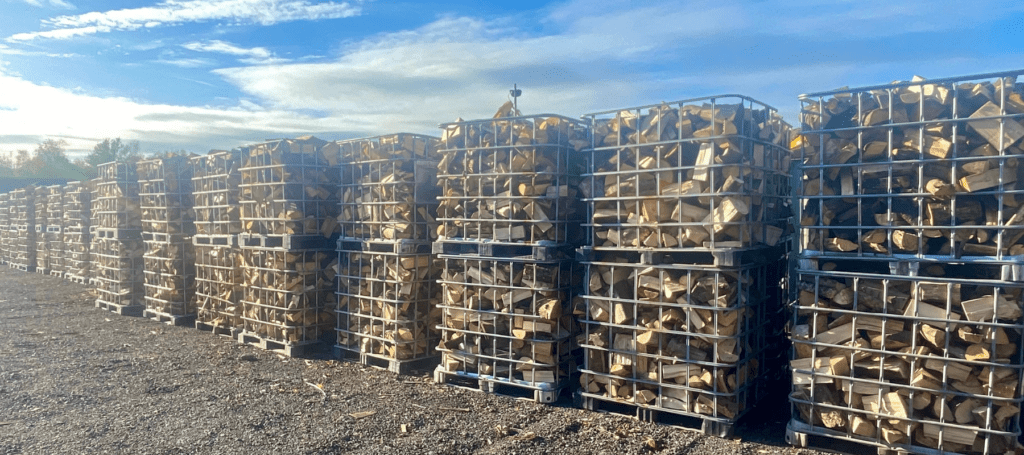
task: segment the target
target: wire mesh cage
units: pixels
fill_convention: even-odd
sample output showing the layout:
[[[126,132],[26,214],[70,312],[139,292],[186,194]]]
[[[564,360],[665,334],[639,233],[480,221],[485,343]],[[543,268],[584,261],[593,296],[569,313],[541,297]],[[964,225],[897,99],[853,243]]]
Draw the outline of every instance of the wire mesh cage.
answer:
[[[1020,349],[1024,321],[1020,304],[1024,284],[990,279],[978,264],[950,264],[925,268],[918,276],[892,275],[887,263],[860,263],[857,271],[816,270],[806,261],[795,277],[797,293],[790,329],[792,342],[791,430],[919,453],[1000,454],[1019,450],[1021,391],[1020,386],[1024,354]]]
[[[65,270],[65,249],[63,235],[64,225],[65,193],[63,185],[47,186],[47,203],[48,219],[45,231],[49,270],[51,274],[62,277]]]
[[[824,257],[895,258],[924,261],[947,258],[960,258],[983,262],[1019,261],[1024,253],[1024,209],[1021,185],[1024,169],[1018,165],[1019,155],[1024,154],[1024,85],[1015,81],[1022,71],[929,80],[917,77],[908,82],[803,95],[801,101],[803,165],[802,186],[799,192],[799,217],[802,227],[801,250]]]
[[[145,241],[146,250],[143,255],[145,298],[146,306],[150,310],[167,315],[180,316],[195,314],[195,268],[196,260],[194,246],[190,237],[172,236],[170,241]]]
[[[98,176],[95,186],[96,192],[93,202],[93,208],[95,219],[94,225],[101,231],[110,231],[115,236],[126,236],[132,238],[140,236],[142,227],[137,168],[134,164],[122,162],[112,162],[97,165]]]
[[[2,193],[0,196],[0,264],[5,264],[9,262],[11,250],[10,239],[10,228],[11,224],[9,207],[10,203],[10,193]]]
[[[438,138],[406,133],[337,142],[341,161],[339,193],[340,203],[338,219],[342,238],[388,240],[410,240],[429,241],[437,236],[436,220],[439,190],[437,186]]]
[[[567,386],[576,367],[574,337],[578,330],[568,305],[574,283],[573,262],[568,260],[542,262],[508,258],[477,258],[441,255],[442,267],[441,280],[443,299],[439,307],[442,311],[441,340],[437,348],[443,355],[438,371],[458,376],[494,380],[529,388],[553,390],[560,390]]]
[[[242,158],[241,177],[241,216],[244,234],[267,236],[295,235],[332,237],[338,232],[337,217],[338,206],[336,177],[339,173],[334,168],[337,164],[337,145],[312,137],[278,140],[248,147]]]
[[[440,266],[436,257],[429,253],[402,253],[339,249],[338,269],[337,348],[348,354],[358,356],[365,355],[382,359],[406,362],[437,358],[436,347],[440,338],[438,326],[441,321],[440,310],[437,306],[441,299]]]
[[[528,243],[579,244],[579,226],[585,214],[578,200],[580,174],[583,170],[583,161],[579,151],[590,144],[589,131],[580,121],[555,115],[518,116],[518,111],[501,112],[493,119],[464,121],[442,124],[441,155],[438,174],[441,190],[438,218],[441,224],[438,240],[459,239],[508,243]]]
[[[91,208],[93,185],[92,181],[74,181],[68,183],[64,188],[65,195],[63,236],[65,277],[84,284],[91,275],[92,263],[90,256],[91,242]]]
[[[12,252],[11,265],[23,271],[35,271],[37,258],[36,253],[36,235],[35,200],[36,188],[30,185],[24,188],[13,190],[11,194],[11,202],[9,208],[12,226],[11,235]]]
[[[302,345],[320,342],[333,333],[335,325],[335,308],[334,271],[327,267],[337,257],[333,251],[251,247],[242,247],[241,256],[245,287],[243,293],[243,334],[248,334],[287,345]]]
[[[196,234],[201,235],[229,236],[241,233],[239,187],[241,180],[240,172],[242,149],[237,149],[230,151],[216,151],[204,156],[191,157],[193,186],[195,222]]]
[[[113,305],[117,307],[142,306],[145,302],[144,278],[143,273],[143,255],[144,245],[140,238],[131,239],[96,237],[91,255],[94,261],[95,278],[98,304],[107,305]]]
[[[235,246],[228,246],[205,244],[195,244],[196,257],[195,261],[195,289],[197,312],[196,322],[210,326],[215,329],[235,330],[243,328],[242,311],[242,302],[244,277],[242,267],[241,251]]]
[[[53,256],[50,247],[53,235],[48,232],[51,221],[49,210],[49,199],[50,187],[37,187],[35,190],[35,214],[36,222],[35,226],[36,234],[35,238],[36,242],[35,246],[36,252],[36,270],[41,273],[48,273],[52,265]]]
[[[140,161],[137,166],[142,224],[146,240],[167,241],[169,236],[192,236],[195,232],[193,208],[193,197],[192,166],[187,156],[174,156]]]
[[[789,127],[772,107],[750,98],[738,95],[721,95],[584,115],[593,133],[588,155],[587,174],[581,189],[589,209],[587,228],[591,245],[597,250],[673,250],[742,248],[779,244],[788,228],[791,215],[788,141]]]
[[[580,298],[574,310],[583,328],[579,338],[584,354],[581,381],[583,399],[619,403],[733,424],[778,385],[785,351],[783,327],[786,319],[783,277],[786,272],[785,261],[721,268],[703,265],[642,265],[624,261],[584,263],[587,292]],[[584,403],[588,409],[600,409],[599,402]]]

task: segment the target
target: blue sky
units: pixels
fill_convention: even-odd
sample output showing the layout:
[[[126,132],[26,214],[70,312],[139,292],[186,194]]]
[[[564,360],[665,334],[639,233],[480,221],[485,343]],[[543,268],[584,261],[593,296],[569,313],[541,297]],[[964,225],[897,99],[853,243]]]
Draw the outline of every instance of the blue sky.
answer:
[[[313,134],[329,140],[405,131],[436,134],[438,122],[489,116],[505,100],[513,82],[525,90],[519,104],[523,112],[572,115],[721,93],[743,93],[777,107],[790,123],[797,124],[798,94],[845,86],[871,85],[918,76],[939,77],[1024,68],[1024,2],[978,0],[970,2],[932,1],[664,1],[592,0],[492,2],[469,1],[151,0],[144,1],[0,0],[0,152],[30,149],[45,138],[67,139],[72,155],[82,154],[105,137],[139,140],[144,151],[225,149],[270,138]]]

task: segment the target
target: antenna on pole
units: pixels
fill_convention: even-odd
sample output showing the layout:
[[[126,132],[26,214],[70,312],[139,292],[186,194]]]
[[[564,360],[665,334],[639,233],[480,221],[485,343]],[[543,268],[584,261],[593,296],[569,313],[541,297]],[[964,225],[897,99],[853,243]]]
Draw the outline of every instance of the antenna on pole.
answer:
[[[514,86],[512,90],[510,90],[510,95],[513,99],[514,107],[515,111],[518,112],[517,99],[518,97],[522,95],[522,90],[521,90],[517,88],[517,84],[514,84]]]

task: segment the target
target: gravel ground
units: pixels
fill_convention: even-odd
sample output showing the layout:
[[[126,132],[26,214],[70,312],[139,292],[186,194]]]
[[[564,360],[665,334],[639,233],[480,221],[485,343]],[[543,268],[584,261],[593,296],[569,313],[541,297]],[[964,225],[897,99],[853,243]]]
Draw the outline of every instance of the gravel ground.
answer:
[[[0,453],[131,453],[135,454],[228,453],[322,454],[337,453],[494,454],[678,454],[814,454],[819,452],[792,449],[783,442],[788,409],[782,401],[761,406],[761,413],[739,427],[733,440],[710,437],[694,432],[639,422],[630,418],[588,412],[573,408],[568,398],[553,406],[434,384],[427,373],[404,376],[331,359],[324,352],[311,359],[288,359],[190,328],[172,327],[143,319],[118,316],[95,308],[89,288],[47,276],[30,274],[0,267]]]

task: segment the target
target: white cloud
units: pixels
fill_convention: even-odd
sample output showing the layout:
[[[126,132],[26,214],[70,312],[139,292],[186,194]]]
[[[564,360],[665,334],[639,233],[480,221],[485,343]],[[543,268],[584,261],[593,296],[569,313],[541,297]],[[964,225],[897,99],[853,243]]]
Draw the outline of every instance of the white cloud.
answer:
[[[53,7],[65,9],[74,9],[75,6],[65,1],[61,0],[20,0],[24,3],[37,7]]]
[[[166,0],[153,6],[62,16],[44,21],[44,25],[51,26],[52,30],[14,34],[8,41],[26,41],[39,38],[62,39],[117,30],[133,30],[194,22],[216,21],[227,21],[232,23],[269,25],[288,21],[330,19],[350,17],[360,14],[361,8],[346,2],[312,2],[305,0]]]
[[[53,53],[41,51],[36,51],[13,48],[2,44],[0,44],[0,55],[9,55],[32,56],[39,56],[55,58],[65,58],[76,57],[79,55],[72,53]]]
[[[243,48],[228,42],[217,40],[212,40],[203,42],[192,42],[181,45],[187,49],[198,52],[203,52],[218,53],[241,57],[239,61],[246,64],[273,64],[286,62],[288,60],[275,57],[274,53],[263,47]]]

